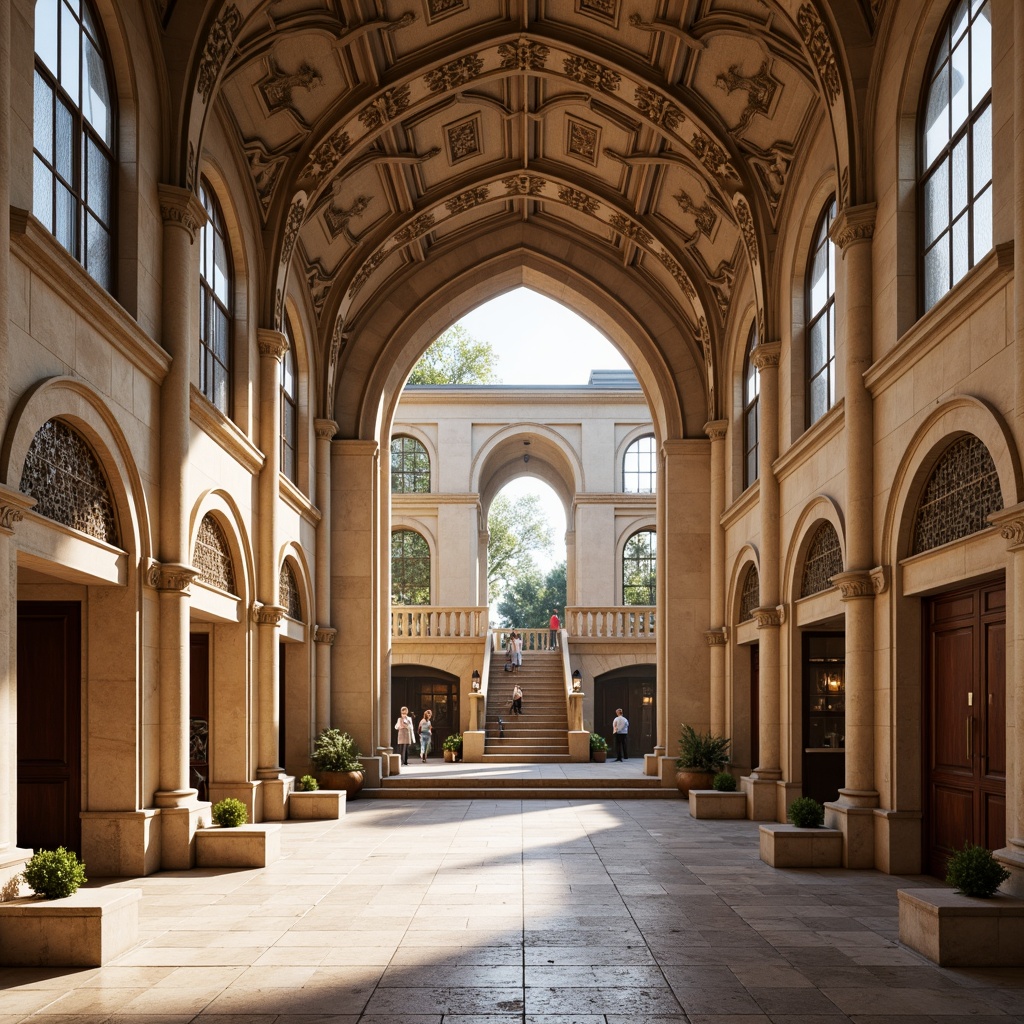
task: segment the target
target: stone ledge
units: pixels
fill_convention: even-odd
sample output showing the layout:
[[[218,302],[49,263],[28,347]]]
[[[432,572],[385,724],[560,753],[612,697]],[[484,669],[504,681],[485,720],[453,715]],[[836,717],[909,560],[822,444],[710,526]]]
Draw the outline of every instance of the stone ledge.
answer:
[[[195,835],[196,851],[196,866],[201,868],[214,867],[237,867],[241,868],[264,867],[278,859],[280,855],[280,824],[251,824],[232,828],[210,827],[198,830]]]
[[[741,791],[724,792],[713,790],[690,790],[688,795],[690,815],[696,819],[747,819],[747,795]]]
[[[85,967],[103,966],[138,943],[138,906],[142,890],[126,888],[83,889],[64,899],[52,900],[24,898],[0,904],[0,964],[8,966]]]
[[[800,828],[786,824],[763,824],[759,826],[760,859],[775,868],[825,868],[842,866],[843,838],[841,831],[824,828]]]
[[[942,967],[1024,967],[1024,901],[999,894],[989,899],[965,896],[950,889],[899,889],[899,941]]]
[[[317,790],[313,791],[294,791],[289,795],[288,815],[291,820],[330,820],[339,819],[346,813],[346,792],[337,790]]]

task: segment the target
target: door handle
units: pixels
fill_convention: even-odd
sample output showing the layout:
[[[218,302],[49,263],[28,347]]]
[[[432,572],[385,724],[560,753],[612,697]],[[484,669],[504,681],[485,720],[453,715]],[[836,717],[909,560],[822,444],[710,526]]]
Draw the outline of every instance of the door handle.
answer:
[[[972,716],[967,716],[966,721],[966,749],[967,759],[970,760],[973,758],[973,741]]]

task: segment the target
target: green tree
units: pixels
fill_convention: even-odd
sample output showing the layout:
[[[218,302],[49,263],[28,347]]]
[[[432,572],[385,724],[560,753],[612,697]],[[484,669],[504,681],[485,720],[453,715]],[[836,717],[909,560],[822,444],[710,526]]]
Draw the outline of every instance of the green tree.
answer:
[[[440,335],[425,352],[410,374],[407,383],[411,385],[479,385],[500,383],[496,370],[499,357],[490,343],[476,339],[460,324],[455,324]]]
[[[487,572],[488,594],[492,602],[532,570],[539,575],[533,556],[534,552],[548,550],[552,543],[552,528],[546,517],[537,494],[525,494],[513,502],[507,496],[499,494],[491,504],[488,517],[489,530]]]
[[[552,609],[559,609],[561,615],[566,603],[566,563],[562,562],[554,567],[542,578],[538,569],[525,573],[509,587],[498,604],[499,623],[505,627],[513,626],[527,628],[545,627],[549,621]]]

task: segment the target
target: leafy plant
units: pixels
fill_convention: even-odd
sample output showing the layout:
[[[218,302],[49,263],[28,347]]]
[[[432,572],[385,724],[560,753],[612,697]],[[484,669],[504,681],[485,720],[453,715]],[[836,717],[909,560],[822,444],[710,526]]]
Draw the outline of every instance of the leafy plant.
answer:
[[[456,733],[446,737],[442,744],[442,749],[446,751],[461,752],[463,744],[463,738],[461,734]]]
[[[789,820],[796,826],[802,828],[810,828],[821,827],[824,822],[824,806],[812,798],[808,797],[801,797],[794,800],[789,806],[788,815]]]
[[[20,891],[20,885],[22,878],[22,874],[18,873],[10,878],[0,889],[0,903],[10,901],[18,898]]]
[[[676,769],[717,773],[721,773],[728,761],[730,738],[713,735],[710,731],[706,733],[698,733],[691,725],[683,724],[681,731],[679,745],[680,756],[676,760]]]
[[[335,728],[329,728],[322,731],[315,739],[311,760],[318,771],[334,771],[339,772],[360,771],[363,767],[358,758],[358,750],[352,736]]]
[[[247,807],[239,799],[228,797],[213,805],[211,815],[214,822],[224,828],[231,828],[246,824],[248,820]]]
[[[59,899],[72,895],[86,880],[84,864],[79,861],[77,855],[63,847],[59,847],[55,850],[38,850],[28,862],[23,872],[24,878],[33,891],[47,899]]]
[[[945,881],[959,892],[967,896],[987,898],[992,897],[1002,883],[1010,878],[1010,872],[996,861],[991,851],[984,847],[967,842],[963,849],[953,854],[949,859]]]
[[[305,791],[307,792],[319,790],[319,785],[315,777],[307,774],[302,776],[298,782],[298,787],[300,791]]]
[[[731,774],[727,772],[719,772],[714,777],[712,785],[715,790],[721,792],[734,792],[737,788],[737,783],[735,777]]]
[[[591,732],[590,735],[590,748],[591,752],[596,752],[607,751],[609,747],[607,740],[599,734]]]

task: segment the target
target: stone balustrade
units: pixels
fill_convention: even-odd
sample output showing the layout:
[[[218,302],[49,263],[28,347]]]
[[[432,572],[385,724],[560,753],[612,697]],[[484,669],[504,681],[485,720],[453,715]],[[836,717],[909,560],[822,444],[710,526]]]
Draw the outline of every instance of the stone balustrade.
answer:
[[[391,606],[391,635],[393,640],[404,639],[422,639],[483,638],[487,636],[489,610],[488,606],[470,607],[422,606]]]
[[[577,638],[634,639],[655,640],[656,607],[652,606],[592,606],[592,607],[567,607],[565,627],[570,639]]]

